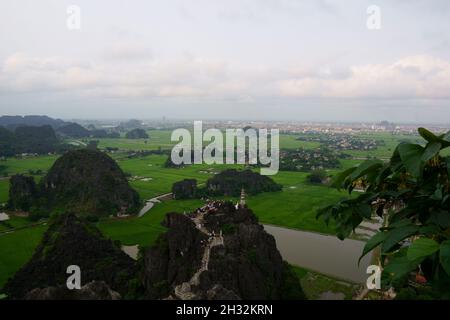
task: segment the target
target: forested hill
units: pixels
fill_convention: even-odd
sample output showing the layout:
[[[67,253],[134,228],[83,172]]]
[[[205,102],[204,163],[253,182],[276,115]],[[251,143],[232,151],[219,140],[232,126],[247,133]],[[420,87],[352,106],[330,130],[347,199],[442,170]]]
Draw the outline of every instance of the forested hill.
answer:
[[[13,130],[19,126],[39,126],[48,125],[55,129],[65,124],[64,120],[58,119],[54,119],[47,116],[39,115],[29,115],[27,116],[0,116],[0,126],[6,127]]]
[[[44,154],[61,151],[63,147],[57,138],[53,129],[50,125],[46,125],[42,126],[19,126],[13,132],[0,126],[0,157],[7,157],[25,153],[38,154]]]

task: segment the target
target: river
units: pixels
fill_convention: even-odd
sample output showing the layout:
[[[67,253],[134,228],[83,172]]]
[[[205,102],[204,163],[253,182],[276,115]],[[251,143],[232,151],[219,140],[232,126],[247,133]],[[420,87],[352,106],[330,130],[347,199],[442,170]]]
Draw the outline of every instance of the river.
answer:
[[[367,278],[366,269],[371,261],[371,255],[369,254],[362,259],[358,268],[358,260],[366,242],[348,239],[341,241],[337,237],[321,234],[296,230],[270,225],[264,225],[265,230],[275,238],[278,248],[284,260],[291,264],[301,266],[327,275],[357,283],[365,283]]]

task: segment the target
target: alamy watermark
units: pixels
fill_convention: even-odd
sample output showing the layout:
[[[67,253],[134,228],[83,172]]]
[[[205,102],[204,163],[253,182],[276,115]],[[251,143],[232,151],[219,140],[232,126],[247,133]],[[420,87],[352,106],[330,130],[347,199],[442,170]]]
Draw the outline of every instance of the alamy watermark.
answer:
[[[77,265],[71,265],[67,267],[66,272],[66,273],[71,275],[67,278],[66,285],[69,290],[80,289],[81,289],[81,270],[79,266]]]
[[[381,28],[381,10],[379,6],[375,5],[370,5],[367,9],[366,11],[368,15],[366,23],[367,28],[370,30],[380,30]]]
[[[190,131],[184,128],[180,128],[173,131],[171,137],[171,141],[179,141],[172,150],[171,155],[172,162],[177,165],[194,163],[195,164],[238,164],[261,165],[260,173],[263,175],[274,175],[278,173],[279,167],[279,129],[273,129],[270,130],[264,129],[257,130],[252,128],[245,129],[225,129],[225,140],[223,130],[212,128],[203,131],[202,121],[194,121],[193,134],[193,139]],[[210,142],[207,146],[203,148],[203,142]],[[270,147],[270,154],[267,152]]]
[[[366,273],[371,275],[367,278],[366,283],[366,285],[367,289],[372,290],[377,290],[381,289],[381,267],[377,265],[369,265],[366,270]]]
[[[68,16],[67,15],[66,25],[69,30],[80,30],[81,28],[81,9],[79,6],[75,5],[71,5],[67,7],[66,12]]]

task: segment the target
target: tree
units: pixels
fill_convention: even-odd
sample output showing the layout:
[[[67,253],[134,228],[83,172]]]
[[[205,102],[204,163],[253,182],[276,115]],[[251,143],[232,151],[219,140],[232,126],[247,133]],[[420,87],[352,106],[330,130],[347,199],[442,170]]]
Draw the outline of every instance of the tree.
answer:
[[[312,184],[321,184],[326,182],[328,177],[328,176],[325,170],[323,170],[317,169],[319,170],[313,170],[307,177],[307,181]]]
[[[400,291],[404,288],[409,287],[411,275],[418,274],[426,280],[427,286],[415,286],[420,290],[430,290],[430,296],[437,298],[450,298],[450,198],[449,193],[450,157],[441,155],[441,151],[450,146],[450,132],[438,136],[423,128],[419,128],[419,133],[426,141],[425,146],[409,143],[398,144],[388,164],[378,160],[369,160],[356,167],[345,170],[333,181],[337,187],[345,188],[350,194],[356,186],[363,187],[365,192],[356,197],[344,200],[321,209],[318,213],[327,223],[332,219],[337,222],[337,236],[341,239],[348,237],[355,228],[366,218],[370,218],[373,211],[379,216],[385,217],[385,224],[366,244],[363,250],[363,256],[375,249],[380,251],[380,263],[383,268],[382,285],[386,288],[393,287]]]

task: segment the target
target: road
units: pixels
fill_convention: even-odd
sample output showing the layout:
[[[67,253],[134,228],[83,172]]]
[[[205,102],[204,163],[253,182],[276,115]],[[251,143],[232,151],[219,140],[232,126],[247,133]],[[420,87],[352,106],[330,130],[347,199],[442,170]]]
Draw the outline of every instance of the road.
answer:
[[[140,211],[138,214],[138,217],[141,217],[146,213],[153,207],[155,203],[157,203],[161,202],[161,199],[172,195],[172,193],[168,193],[160,195],[148,200],[146,200],[146,204],[144,206]]]

